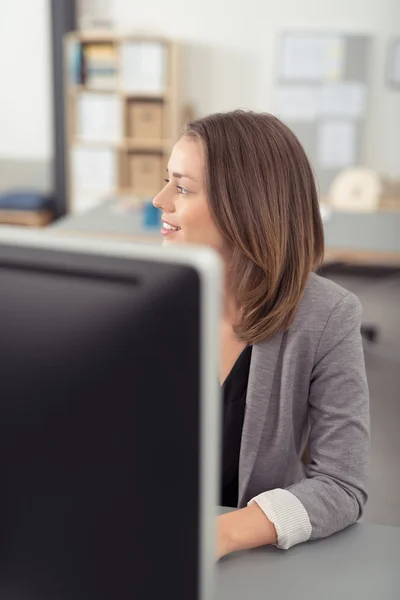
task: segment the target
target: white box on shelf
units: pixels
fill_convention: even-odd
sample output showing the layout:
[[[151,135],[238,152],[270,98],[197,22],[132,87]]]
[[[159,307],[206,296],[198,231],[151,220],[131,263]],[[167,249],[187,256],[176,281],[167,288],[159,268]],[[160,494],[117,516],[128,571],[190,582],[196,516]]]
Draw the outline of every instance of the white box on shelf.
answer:
[[[93,210],[104,202],[110,195],[94,191],[87,191],[74,194],[72,200],[71,213],[76,215],[80,215],[84,214]]]
[[[126,41],[121,44],[121,86],[124,91],[139,93],[163,94],[165,90],[166,56],[166,50],[165,46],[162,42],[140,41]]]
[[[118,181],[118,168],[117,155],[116,151],[111,148],[105,147],[90,147],[77,145],[71,150],[71,164],[72,190],[74,194],[83,191],[97,191],[106,193],[114,191],[117,187]]]
[[[84,92],[78,95],[76,106],[76,135],[79,140],[86,141],[102,141],[119,142],[123,137],[123,101],[121,97],[114,94],[104,93],[96,93]]]

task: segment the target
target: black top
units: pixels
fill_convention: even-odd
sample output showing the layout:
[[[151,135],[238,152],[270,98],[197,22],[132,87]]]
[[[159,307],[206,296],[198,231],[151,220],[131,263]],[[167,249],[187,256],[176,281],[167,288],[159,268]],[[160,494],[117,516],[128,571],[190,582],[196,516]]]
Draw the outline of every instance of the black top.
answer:
[[[245,409],[247,389],[251,356],[252,346],[247,346],[241,353],[225,381],[222,387],[224,405],[223,410],[223,431],[222,466],[221,505],[228,507],[237,507],[238,503],[238,475],[241,440]]]

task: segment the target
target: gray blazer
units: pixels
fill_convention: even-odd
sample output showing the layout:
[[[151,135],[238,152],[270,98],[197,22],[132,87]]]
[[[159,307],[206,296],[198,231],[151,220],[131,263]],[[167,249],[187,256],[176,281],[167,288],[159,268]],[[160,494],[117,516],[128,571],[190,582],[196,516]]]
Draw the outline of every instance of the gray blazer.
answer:
[[[360,329],[361,319],[361,304],[355,296],[332,282],[312,273],[293,323],[289,330],[253,347],[249,378],[239,466],[239,506],[243,507],[249,502],[257,502],[276,527],[279,547],[286,548],[311,538],[325,537],[357,521],[367,500],[366,485],[369,462],[369,402]],[[301,459],[307,440],[309,457],[306,468]]]

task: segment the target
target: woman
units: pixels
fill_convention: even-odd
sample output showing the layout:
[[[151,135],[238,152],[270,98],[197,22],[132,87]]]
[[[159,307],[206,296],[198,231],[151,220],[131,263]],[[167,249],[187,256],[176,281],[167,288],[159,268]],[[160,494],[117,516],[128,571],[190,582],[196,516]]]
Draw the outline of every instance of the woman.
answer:
[[[170,156],[166,185],[153,201],[162,210],[164,243],[183,243],[206,244],[220,253],[225,265],[224,309],[220,326],[221,343],[220,378],[224,400],[223,463],[221,504],[240,508],[218,519],[217,557],[235,551],[272,543],[284,549],[308,540],[327,536],[359,520],[367,497],[365,486],[369,459],[369,417],[368,394],[360,333],[361,307],[354,295],[314,273],[323,258],[323,233],[314,178],[307,158],[298,140],[288,128],[271,115],[238,111],[213,115],[189,124]],[[307,445],[308,460],[305,466],[301,458]]]

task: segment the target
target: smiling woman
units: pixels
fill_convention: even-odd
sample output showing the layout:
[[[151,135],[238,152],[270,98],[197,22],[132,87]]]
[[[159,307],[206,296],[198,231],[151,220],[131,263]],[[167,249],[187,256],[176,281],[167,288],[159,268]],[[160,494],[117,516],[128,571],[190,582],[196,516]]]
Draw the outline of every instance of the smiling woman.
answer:
[[[202,145],[193,138],[185,135],[178,142],[173,149],[168,166],[168,178],[165,179],[166,185],[154,200],[154,204],[163,210],[162,222],[163,226],[161,233],[164,237],[164,243],[173,242],[182,242],[212,246],[218,251],[222,251],[222,237],[212,217],[206,191],[204,154]]]
[[[321,263],[323,254],[323,231],[313,174],[306,156],[298,140],[290,130],[272,115],[238,111],[221,115],[214,115],[188,125],[184,134],[175,146],[169,160],[167,184],[154,200],[154,204],[163,210],[163,234],[167,242],[184,242],[209,245],[222,254],[227,265],[228,280],[242,313],[236,329],[242,340],[251,343],[265,339],[290,324],[311,271]]]
[[[162,211],[164,243],[191,243],[209,245],[221,255],[225,266],[224,308],[220,325],[221,354],[219,372],[224,401],[221,504],[240,509],[218,518],[217,556],[271,542],[285,549],[312,538],[325,537],[353,523],[360,517],[367,498],[365,486],[369,460],[369,406],[360,330],[361,308],[356,296],[313,273],[323,257],[323,232],[314,177],[304,150],[292,132],[273,115],[237,111],[213,115],[189,124],[170,156],[166,185],[153,201]],[[304,465],[301,458],[308,441],[308,464]]]

